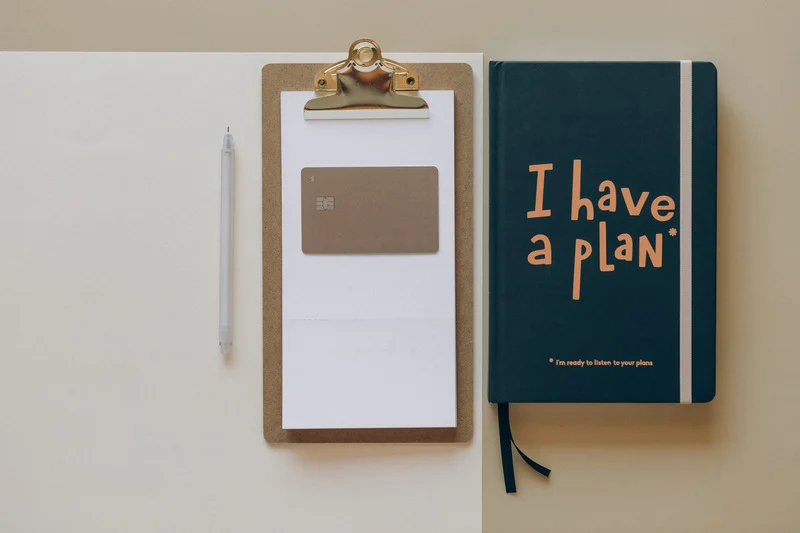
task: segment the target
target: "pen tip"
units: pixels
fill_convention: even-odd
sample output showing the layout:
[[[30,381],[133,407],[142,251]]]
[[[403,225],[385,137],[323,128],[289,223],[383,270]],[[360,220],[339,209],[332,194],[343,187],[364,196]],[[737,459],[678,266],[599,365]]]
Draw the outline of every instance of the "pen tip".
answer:
[[[227,128],[227,132],[230,132],[230,128],[228,126]]]

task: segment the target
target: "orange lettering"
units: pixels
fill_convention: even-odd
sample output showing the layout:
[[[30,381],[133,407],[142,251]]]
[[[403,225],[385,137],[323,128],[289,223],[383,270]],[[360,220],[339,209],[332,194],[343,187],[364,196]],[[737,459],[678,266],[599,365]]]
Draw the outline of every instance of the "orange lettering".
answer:
[[[616,195],[616,188],[613,182],[609,180],[605,180],[600,183],[598,190],[602,193],[604,189],[608,189],[608,193],[601,196],[598,202],[598,209],[603,211],[614,212],[616,211],[617,198]]]
[[[646,191],[641,194],[637,203],[633,204],[631,193],[629,188],[622,188],[621,191],[627,208],[630,215],[634,216],[638,216],[640,214],[648,196],[649,196],[649,192]]]
[[[651,205],[651,213],[654,219],[658,221],[663,222],[670,220],[674,216],[675,202],[671,197],[664,195],[655,198]],[[666,210],[667,214],[661,214],[660,211],[663,211]]]
[[[571,219],[572,221],[578,220],[581,207],[585,207],[587,212],[587,220],[593,220],[594,216],[594,209],[590,200],[586,198],[581,198],[580,194],[581,174],[581,160],[576,159],[573,163],[573,179],[572,196]]]
[[[573,300],[580,300],[581,269],[581,263],[591,255],[592,249],[591,245],[587,241],[580,239],[576,239],[575,247],[574,264],[573,287],[573,292],[572,296]]]
[[[627,233],[623,233],[618,236],[618,240],[624,242],[618,246],[615,251],[615,255],[616,259],[621,260],[628,261],[632,261],[633,257],[633,243],[631,235]]]
[[[615,268],[613,264],[608,264],[607,259],[606,227],[606,222],[602,220],[599,224],[599,251],[600,255],[599,262],[601,272],[609,272],[614,270]]]
[[[544,189],[544,184],[545,172],[553,169],[553,164],[540,164],[538,165],[529,165],[529,172],[531,173],[536,172],[537,176],[535,203],[535,207],[533,211],[527,211],[527,218],[537,218],[550,216],[551,210],[547,210],[543,209]]]
[[[534,236],[531,240],[532,243],[543,242],[544,244],[543,248],[539,250],[535,250],[529,253],[528,258],[528,262],[532,265],[548,265],[552,264],[552,257],[551,244],[548,238],[545,235],[539,234]]]
[[[642,234],[639,239],[639,267],[645,267],[647,257],[649,257],[652,265],[657,268],[662,267],[662,234],[658,233],[655,238],[656,244],[654,250],[648,238]]]

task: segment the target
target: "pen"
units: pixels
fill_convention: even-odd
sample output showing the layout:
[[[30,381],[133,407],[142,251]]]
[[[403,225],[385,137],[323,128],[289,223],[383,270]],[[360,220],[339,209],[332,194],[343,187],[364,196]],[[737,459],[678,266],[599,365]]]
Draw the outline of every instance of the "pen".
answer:
[[[233,336],[231,295],[232,277],[233,205],[233,161],[234,155],[233,140],[229,127],[223,138],[223,144],[221,154],[221,208],[220,261],[219,343],[222,354],[227,356],[231,349]]]

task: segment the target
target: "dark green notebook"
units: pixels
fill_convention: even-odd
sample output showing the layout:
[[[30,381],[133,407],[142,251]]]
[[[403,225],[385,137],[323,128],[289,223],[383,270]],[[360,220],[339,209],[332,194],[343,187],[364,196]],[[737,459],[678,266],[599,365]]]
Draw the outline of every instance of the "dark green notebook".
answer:
[[[489,402],[498,403],[506,473],[511,466],[511,434],[508,425],[508,402],[707,402],[715,395],[716,178],[717,170],[717,74],[711,62],[492,62],[490,68],[490,329]],[[506,479],[508,491],[513,491],[513,470]]]

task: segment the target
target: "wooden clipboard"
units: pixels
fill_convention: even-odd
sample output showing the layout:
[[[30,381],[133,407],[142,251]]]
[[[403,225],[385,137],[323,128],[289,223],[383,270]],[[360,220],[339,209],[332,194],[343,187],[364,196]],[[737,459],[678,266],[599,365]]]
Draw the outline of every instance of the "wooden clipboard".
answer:
[[[418,75],[412,82],[426,90],[453,90],[455,102],[455,235],[457,422],[456,428],[319,429],[309,430],[286,430],[282,428],[282,273],[281,186],[281,132],[280,107],[281,91],[310,91],[319,80],[315,76],[327,67],[323,64],[269,64],[262,69],[262,158],[263,348],[263,428],[265,440],[270,443],[467,442],[473,437],[473,364],[474,358],[473,313],[473,71],[469,64],[427,64],[406,65]]]

